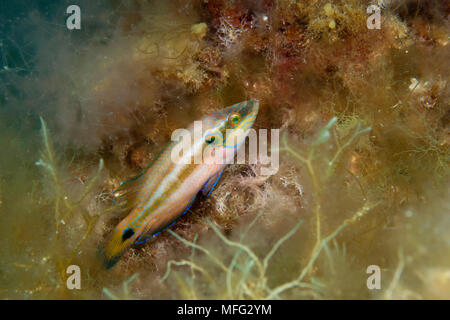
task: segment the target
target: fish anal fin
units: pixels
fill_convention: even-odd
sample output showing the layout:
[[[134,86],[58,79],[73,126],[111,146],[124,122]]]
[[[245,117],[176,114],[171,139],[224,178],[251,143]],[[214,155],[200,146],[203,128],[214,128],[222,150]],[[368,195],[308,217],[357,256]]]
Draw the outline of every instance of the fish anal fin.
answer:
[[[137,238],[134,244],[137,245],[144,243],[151,239],[154,236],[151,234],[144,234],[146,235],[142,235]]]
[[[220,178],[222,174],[224,169],[221,170],[221,171],[210,177],[203,187],[202,187],[201,191],[203,195],[208,196],[210,195]]]
[[[136,245],[141,244],[149,240],[153,237],[157,235],[162,232],[176,223],[178,219],[188,212],[188,211],[192,206],[196,199],[197,195],[195,195],[190,201],[188,205],[184,211],[176,218],[167,225],[157,230],[152,231],[146,230],[144,230],[143,234],[136,239],[135,243]]]

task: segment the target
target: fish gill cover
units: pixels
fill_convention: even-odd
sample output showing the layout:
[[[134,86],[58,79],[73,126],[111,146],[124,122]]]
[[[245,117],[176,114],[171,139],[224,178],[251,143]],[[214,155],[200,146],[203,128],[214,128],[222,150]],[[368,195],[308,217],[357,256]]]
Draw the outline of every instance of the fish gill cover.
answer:
[[[447,1],[265,0],[85,1],[75,1],[81,11],[81,30],[67,28],[69,1],[28,1],[0,2],[0,22],[0,297],[4,299],[267,299],[450,299],[449,140],[449,5]],[[129,212],[112,194],[121,183],[147,168],[171,139],[172,132],[207,114],[250,98],[260,101],[254,129],[279,129],[279,169],[263,175],[264,162],[228,165],[210,196],[201,198],[173,226],[145,243],[131,247],[111,270],[104,270],[97,253],[104,238]],[[80,266],[81,289],[68,290],[68,266]],[[380,11],[380,28],[368,28],[368,7],[374,4]],[[367,281],[375,265],[381,271],[381,289],[370,290]]]

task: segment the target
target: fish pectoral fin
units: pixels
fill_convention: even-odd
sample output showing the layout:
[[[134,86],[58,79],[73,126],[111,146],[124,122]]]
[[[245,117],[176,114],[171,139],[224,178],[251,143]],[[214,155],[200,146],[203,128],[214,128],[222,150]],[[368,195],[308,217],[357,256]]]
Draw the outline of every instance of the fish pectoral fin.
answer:
[[[207,196],[208,197],[211,193],[219,180],[222,174],[224,169],[223,168],[220,172],[214,175],[208,179],[208,180],[202,188],[201,190],[203,195]]]
[[[117,189],[113,191],[113,194],[116,199],[120,201],[125,201],[122,199],[126,199],[126,207],[131,208],[135,206],[138,193],[141,189],[143,184],[146,170],[144,169],[136,176],[121,183]]]

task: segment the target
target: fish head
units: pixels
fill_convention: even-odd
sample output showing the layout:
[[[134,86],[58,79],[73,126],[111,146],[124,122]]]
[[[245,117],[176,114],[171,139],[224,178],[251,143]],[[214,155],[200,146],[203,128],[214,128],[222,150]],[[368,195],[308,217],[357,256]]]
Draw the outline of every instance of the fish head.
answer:
[[[203,136],[204,148],[211,154],[220,150],[223,155],[223,158],[229,160],[233,157],[235,153],[244,142],[250,131],[259,111],[259,100],[248,100],[228,107],[207,117],[206,118],[207,127]]]

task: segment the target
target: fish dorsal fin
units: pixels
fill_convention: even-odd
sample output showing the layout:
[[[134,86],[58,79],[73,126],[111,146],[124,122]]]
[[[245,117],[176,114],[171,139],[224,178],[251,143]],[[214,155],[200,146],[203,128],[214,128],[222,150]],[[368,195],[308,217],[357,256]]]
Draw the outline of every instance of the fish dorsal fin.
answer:
[[[115,190],[113,192],[114,197],[120,202],[126,201],[126,207],[131,208],[136,205],[136,201],[138,194],[142,187],[144,182],[145,172],[146,174],[147,169],[144,169],[136,176],[121,183],[119,187]]]
[[[117,199],[119,204],[126,202],[126,208],[129,209],[133,208],[136,204],[136,200],[139,193],[145,181],[145,173],[150,170],[153,165],[158,159],[163,152],[162,149],[155,157],[146,168],[143,169],[139,174],[134,177],[124,181],[120,185],[117,189],[113,191],[113,196]]]

